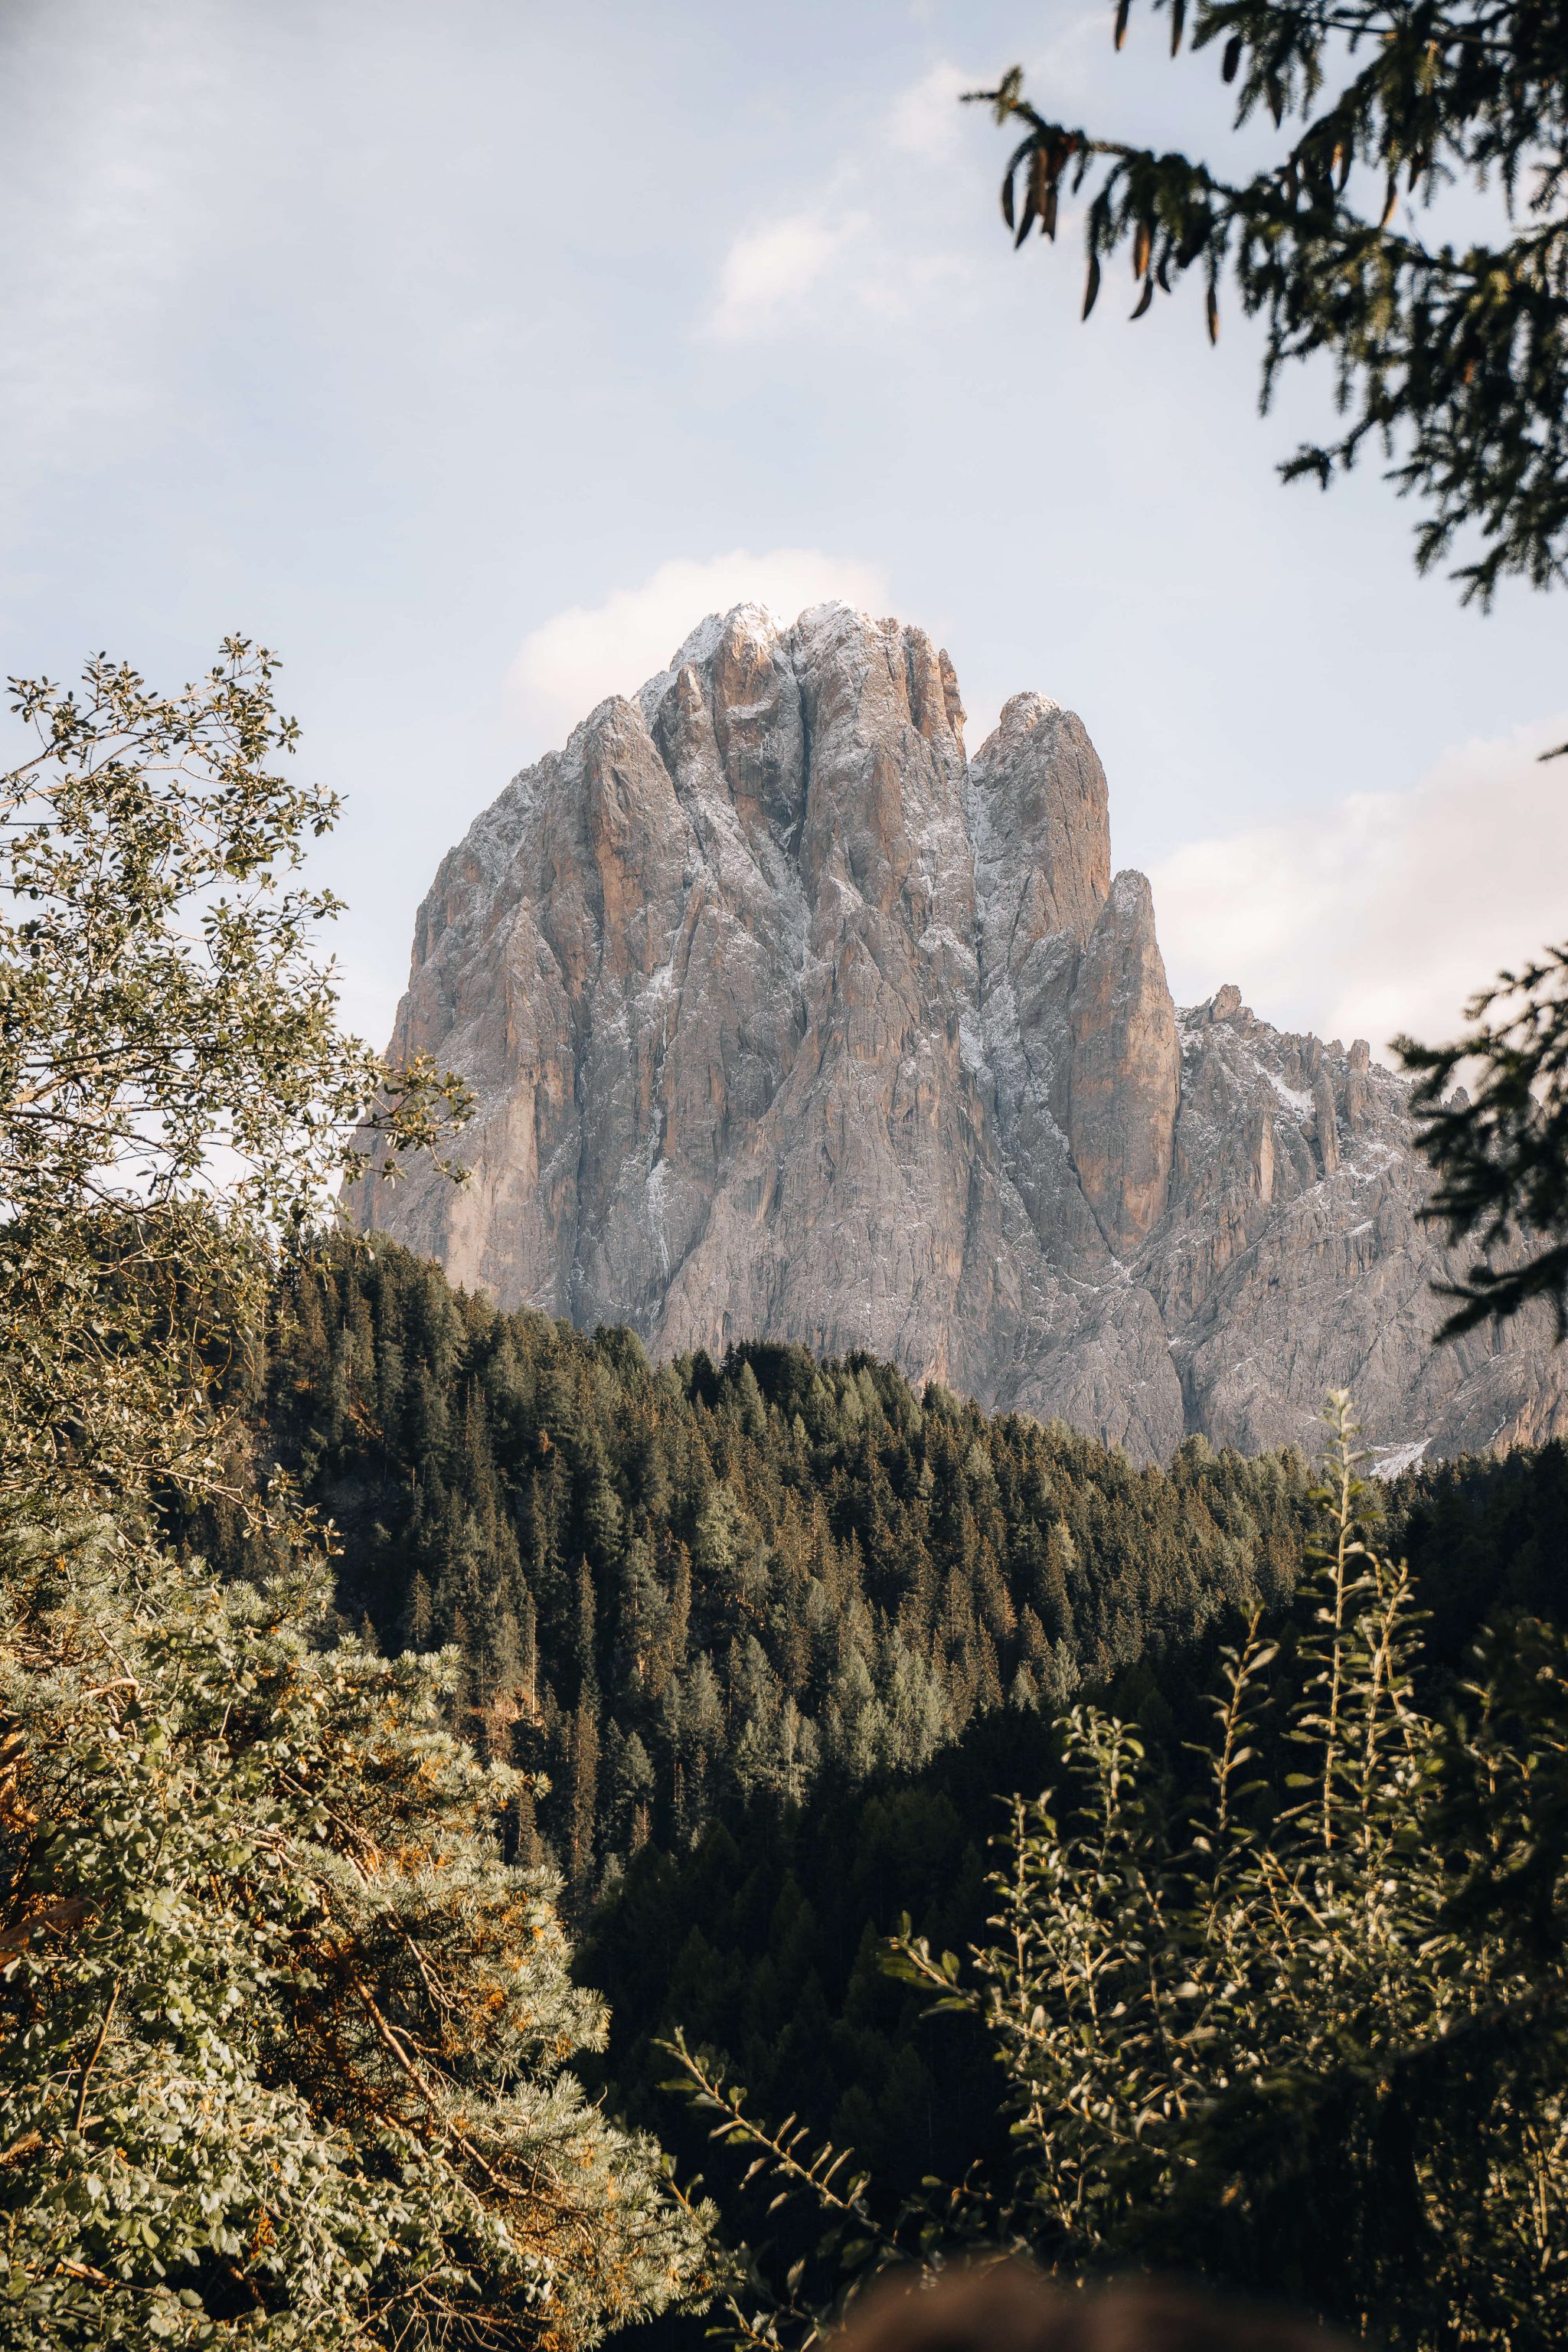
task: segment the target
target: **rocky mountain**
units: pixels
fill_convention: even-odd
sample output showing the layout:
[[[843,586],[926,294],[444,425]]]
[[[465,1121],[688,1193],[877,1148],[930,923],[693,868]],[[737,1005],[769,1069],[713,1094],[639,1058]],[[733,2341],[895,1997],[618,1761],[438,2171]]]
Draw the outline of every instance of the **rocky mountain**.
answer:
[[[480,1107],[461,1147],[472,1177],[460,1191],[426,1169],[393,1189],[372,1169],[353,1210],[509,1307],[529,1304],[583,1326],[626,1322],[659,1355],[762,1337],[877,1354],[994,1405],[1064,1419],[1145,1459],[1164,1456],[1190,1432],[1247,1449],[1317,1440],[1315,1416],[1329,1386],[1353,1387],[1371,1437],[1393,1457],[1541,1438],[1566,1420],[1563,1377],[1544,1324],[1431,1348],[1443,1255],[1415,1216],[1423,1192],[1402,1082],[1354,1045],[1283,1034],[1254,1017],[1233,985],[1186,1012],[1172,1003],[1145,877],[1110,870],[1106,777],[1079,719],[1037,693],[1017,695],[971,760],[953,667],[919,629],[827,604],[784,628],[752,605],[706,621],[637,697],[603,702],[556,751],[519,775],[445,860],[420,913],[394,1052],[428,1051],[469,1077]]]

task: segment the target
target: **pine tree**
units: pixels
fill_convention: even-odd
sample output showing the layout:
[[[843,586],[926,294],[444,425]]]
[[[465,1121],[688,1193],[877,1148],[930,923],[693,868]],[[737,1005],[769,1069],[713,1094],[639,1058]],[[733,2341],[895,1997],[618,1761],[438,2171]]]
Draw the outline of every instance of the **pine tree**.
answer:
[[[899,2204],[808,2126],[761,2121],[719,2061],[676,2035],[672,2046],[705,2127],[777,2202],[801,2193],[816,2214],[799,2257],[757,2262],[745,2310],[730,2305],[735,2341],[806,2344],[879,2270],[1012,2243],[1068,2273],[1174,2265],[1305,2305],[1402,2352],[1485,2343],[1506,2352],[1548,2352],[1568,2325],[1568,2144],[1563,2085],[1568,2045],[1568,1633],[1517,1617],[1482,1635],[1472,1677],[1439,1709],[1426,1696],[1419,1586],[1375,1539],[1381,1499],[1362,1479],[1347,1399],[1338,1398],[1309,1576],[1292,1624],[1267,1634],[1256,1610],[1223,1650],[1209,1731],[1186,1774],[1172,1723],[1163,1768],[1142,1727],[1093,1703],[1065,1717],[1054,1784],[1038,1799],[1016,1798],[987,1927],[968,1966],[905,1923],[889,1955],[899,1980],[984,2032],[1002,2071],[1012,2157]]]

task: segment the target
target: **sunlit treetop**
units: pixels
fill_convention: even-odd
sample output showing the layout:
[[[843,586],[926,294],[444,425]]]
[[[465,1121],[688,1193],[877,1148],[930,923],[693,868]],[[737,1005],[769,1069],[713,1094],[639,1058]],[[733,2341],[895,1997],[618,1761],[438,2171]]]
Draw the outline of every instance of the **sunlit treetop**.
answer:
[[[354,1160],[353,1138],[363,1120],[386,1129],[398,1150],[437,1145],[462,1094],[424,1061],[397,1072],[337,1028],[334,970],[318,952],[317,934],[341,903],[297,878],[308,846],[336,823],[340,796],[282,772],[298,742],[298,726],[274,705],[275,656],[233,637],[206,677],[172,696],[156,695],[132,668],[94,658],[76,692],[44,679],[10,681],[14,712],[33,733],[37,749],[0,781],[0,1211],[21,1216],[133,1200],[148,1212],[216,1191],[240,1198],[263,1222],[299,1223]]]
[[[308,846],[336,821],[338,796],[286,772],[299,730],[274,703],[275,656],[236,636],[205,677],[173,694],[155,693],[133,668],[95,657],[74,691],[45,679],[12,679],[12,708],[35,746],[0,782],[0,1494],[72,1480],[121,1498],[153,1476],[216,1480],[206,1376],[237,1331],[279,1240],[320,1223],[368,1134],[389,1140],[388,1175],[406,1150],[437,1150],[468,1108],[467,1088],[424,1058],[398,1069],[338,1028],[335,975],[318,941],[338,902],[301,876]]]

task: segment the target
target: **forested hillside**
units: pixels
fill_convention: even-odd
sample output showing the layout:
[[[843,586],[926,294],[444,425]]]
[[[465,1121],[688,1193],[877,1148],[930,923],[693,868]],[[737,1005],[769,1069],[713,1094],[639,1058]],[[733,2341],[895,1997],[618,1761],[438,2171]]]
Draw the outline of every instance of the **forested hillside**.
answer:
[[[342,1245],[294,1274],[245,1372],[258,1439],[338,1528],[341,1608],[387,1648],[458,1643],[467,1660],[463,1714],[480,1748],[542,1769],[551,1787],[515,1825],[521,1851],[551,1850],[580,1908],[647,1843],[683,1852],[714,1815],[753,1798],[798,1802],[819,1787],[917,1770],[996,1709],[1055,1712],[1074,1690],[1187,1642],[1226,1613],[1289,1591],[1300,1558],[1306,1467],[1291,1455],[1249,1460],[1190,1441],[1168,1472],[1142,1468],[1060,1426],[996,1416],[858,1356],[826,1365],[794,1349],[761,1345],[651,1368],[634,1338],[494,1309],[395,1245]],[[202,1531],[230,1565],[247,1552],[237,1524]]]
[[[822,1365],[799,1349],[758,1346],[655,1368],[624,1331],[588,1336],[534,1313],[500,1314],[394,1244],[342,1244],[294,1270],[243,1373],[258,1452],[281,1463],[337,1528],[340,1609],[385,1647],[460,1645],[464,1727],[484,1750],[539,1769],[550,1784],[510,1827],[512,1846],[557,1860],[585,1936],[580,1968],[613,2008],[605,2075],[617,2106],[712,2178],[758,2242],[779,2231],[695,2118],[659,2091],[669,2064],[657,2044],[676,2028],[728,2054],[766,2112],[797,2111],[855,2148],[895,2194],[1005,2152],[1005,2128],[982,2035],[884,1974],[885,1940],[906,1911],[935,1944],[960,1949],[984,1934],[1000,1793],[1043,1786],[1052,1772],[1051,1716],[1080,1688],[1138,1717],[1169,1769],[1204,1736],[1215,1646],[1257,1603],[1279,1619],[1302,1567],[1310,1470],[1295,1455],[1245,1458],[1189,1441],[1166,1472],[1142,1468],[1060,1426],[993,1415],[862,1357]],[[1482,1618],[1503,1606],[1563,1614],[1568,1456],[1555,1444],[1535,1454],[1439,1466],[1393,1489],[1386,1538],[1418,1568],[1435,1672],[1451,1678]],[[201,1531],[231,1565],[247,1553],[237,1525]]]

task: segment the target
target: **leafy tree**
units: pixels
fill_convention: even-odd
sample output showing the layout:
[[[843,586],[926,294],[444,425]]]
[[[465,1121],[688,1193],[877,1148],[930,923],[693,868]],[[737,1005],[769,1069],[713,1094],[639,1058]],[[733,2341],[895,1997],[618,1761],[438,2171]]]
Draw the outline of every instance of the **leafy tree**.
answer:
[[[1086,317],[1116,251],[1129,253],[1140,316],[1192,272],[1203,280],[1210,338],[1218,334],[1221,284],[1232,278],[1244,310],[1265,320],[1264,404],[1287,363],[1321,354],[1332,361],[1344,427],[1335,439],[1300,448],[1282,471],[1326,484],[1371,442],[1388,455],[1393,481],[1424,506],[1415,551],[1423,571],[1476,533],[1480,544],[1457,572],[1466,596],[1489,603],[1501,577],[1520,573],[1540,587],[1563,581],[1568,520],[1568,11],[1556,0],[1197,0],[1191,47],[1215,50],[1225,81],[1237,87],[1237,125],[1266,112],[1284,136],[1276,162],[1237,181],[1179,152],[1160,153],[1065,123],[1025,97],[1021,68],[976,97],[1024,131],[1003,179],[1003,214],[1019,246],[1035,228],[1054,238],[1061,189],[1088,186]],[[1415,215],[1457,181],[1474,183],[1500,212],[1500,242],[1426,243]],[[1186,0],[1152,0],[1168,17],[1173,56],[1185,33]],[[1127,33],[1131,0],[1115,0],[1116,47]]]
[[[288,881],[335,804],[268,772],[295,734],[271,704],[272,659],[236,639],[204,684],[160,699],[131,671],[90,663],[80,699],[39,681],[16,689],[41,749],[0,785],[0,1248],[5,1259],[0,1390],[0,2228],[7,2261],[0,2343],[578,2346],[620,2320],[702,2296],[707,2218],[675,2195],[656,2150],[587,2105],[568,2063],[604,2035],[601,2004],[571,1987],[550,1874],[504,1864],[532,1791],[520,1774],[479,1761],[445,1729],[461,1665],[455,1657],[385,1660],[334,1631],[330,1580],[286,1486],[256,1477],[233,1386],[286,1238],[310,1227],[366,1126],[405,1146],[437,1146],[463,1091],[426,1064],[397,1072],[336,1033],[331,973],[314,960],[311,930],[332,903]],[[228,1512],[256,1577],[222,1581],[160,1534],[195,1497]]]
[[[1025,2244],[1068,2273],[1174,2263],[1307,2303],[1409,2352],[1474,2341],[1529,2352],[1560,2342],[1568,2315],[1568,1650],[1562,1631],[1522,1620],[1486,1636],[1458,1706],[1436,1713],[1418,1692],[1420,1620],[1410,1574],[1373,1546],[1346,1399],[1339,1398],[1313,1583],[1293,1640],[1265,1639],[1257,1617],[1228,1653],[1195,1805],[1147,1769],[1143,1742],[1123,1720],[1085,1705],[1064,1719],[1062,1774],[1051,1793],[1015,1806],[1010,1866],[994,1880],[998,1908],[971,1969],[904,1930],[891,1958],[900,1974],[984,2027],[998,2058],[1018,2157],[1011,2180],[930,2189],[900,2214],[882,2210],[845,2151],[756,2123],[719,2065],[677,2043],[689,2088],[720,2136],[826,2209],[840,2293],[891,2261],[936,2261],[979,2238]],[[751,2342],[816,2336],[833,2301],[832,2284],[803,2262],[768,2301],[731,2303],[735,2336]]]
[[[423,1058],[398,1071],[337,1030],[332,969],[316,960],[313,934],[339,903],[296,880],[307,842],[331,829],[340,803],[321,787],[293,782],[271,764],[295,752],[299,729],[274,704],[275,656],[234,637],[207,677],[173,696],[157,696],[134,671],[100,656],[88,663],[79,693],[44,679],[10,681],[15,709],[37,748],[0,781],[0,1223],[5,1307],[0,1331],[0,1493],[66,1477],[100,1496],[168,1477],[213,1478],[205,1371],[254,1305],[271,1238],[317,1222],[362,1121],[387,1132],[395,1151],[438,1146],[446,1126],[467,1111],[467,1090]]]

